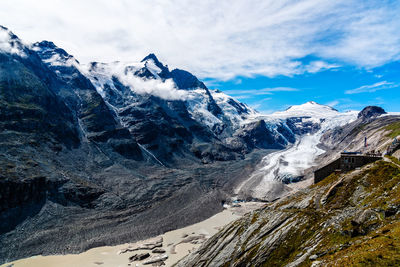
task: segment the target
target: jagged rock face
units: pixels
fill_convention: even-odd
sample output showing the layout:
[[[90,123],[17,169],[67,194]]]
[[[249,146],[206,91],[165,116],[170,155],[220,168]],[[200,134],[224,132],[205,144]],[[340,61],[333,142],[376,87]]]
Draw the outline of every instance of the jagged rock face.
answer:
[[[50,88],[57,85],[57,80],[49,71],[36,54],[29,50],[25,49],[24,53],[28,56],[23,57],[13,54],[0,53],[0,98],[1,108],[0,113],[1,133],[5,138],[2,140],[7,140],[7,134],[14,130],[16,134],[27,135],[44,140],[47,137],[54,140],[69,147],[79,145],[78,129],[75,124],[75,119],[71,111],[55,94]],[[14,140],[18,136],[12,136]]]
[[[363,120],[368,120],[375,117],[379,116],[383,114],[386,114],[385,110],[383,108],[376,106],[367,106],[358,114],[358,118],[362,119]]]
[[[195,77],[195,76],[188,72],[183,70],[177,69],[175,69],[171,71],[171,72],[168,76],[173,78],[178,88],[183,89],[194,89],[198,88],[207,89],[207,87]]]
[[[233,138],[229,140],[230,144],[233,146],[237,146],[242,149],[249,151],[255,148],[276,149],[281,149],[287,146],[291,142],[295,142],[295,137],[292,131],[284,124],[280,124],[277,126],[277,130],[269,128],[264,120],[253,122],[245,125],[235,133]]]
[[[311,266],[357,266],[367,262],[373,266],[396,265],[400,258],[399,254],[394,252],[400,249],[400,244],[394,241],[400,230],[400,203],[398,197],[400,193],[400,167],[388,162],[381,161],[344,175],[333,175],[318,184],[271,204],[267,204],[263,209],[247,214],[242,218],[230,224],[211,238],[197,250],[179,262],[176,266]]]
[[[156,54],[151,53],[142,60],[141,62],[153,61],[156,67],[157,67],[161,70],[159,73],[160,77],[162,77],[165,79],[171,78],[171,76],[168,67],[163,65],[158,59],[155,55]],[[145,67],[141,69],[144,70],[146,70],[150,72],[145,63]],[[155,78],[154,74],[153,73],[151,77]],[[150,75],[149,77],[146,78],[150,78]]]
[[[316,122],[308,121],[311,117],[292,117],[286,119],[286,123],[292,132],[298,135],[310,134],[314,134],[316,132],[320,129],[320,124],[325,121],[323,120],[325,119],[320,119],[320,122]]]
[[[154,54],[150,54],[137,64],[126,65],[119,63],[108,64],[100,63],[92,63],[88,66],[87,75],[108,104],[115,112],[116,119],[123,125],[129,129],[139,143],[165,165],[175,165],[181,162],[182,157],[198,157],[204,164],[217,160],[228,160],[240,158],[255,148],[280,148],[287,144],[287,140],[282,140],[281,134],[277,131],[276,127],[259,127],[259,133],[251,137],[245,137],[246,130],[242,131],[240,124],[244,122],[250,114],[255,114],[250,108],[218,91],[211,91],[193,75],[188,72],[177,69],[171,71],[159,61]],[[181,98],[171,97],[167,92],[160,90],[153,94],[149,94],[141,92],[136,78],[141,78],[146,83],[152,83],[156,86],[166,86],[172,81],[173,87],[169,90],[178,90],[175,94],[182,94]],[[285,134],[289,135],[290,129],[284,129],[281,126],[278,130],[287,131]],[[251,139],[259,144],[252,144],[244,139]],[[293,141],[293,134],[289,139]]]
[[[90,141],[104,143],[108,142],[114,150],[116,152],[128,158],[137,159],[143,158],[139,147],[127,129],[122,128],[120,124],[115,119],[112,112],[98,93],[92,84],[76,67],[79,62],[64,50],[55,46],[53,42],[44,41],[39,43],[34,43],[33,48],[50,70],[57,74],[57,78],[61,81],[60,85],[53,89],[62,100],[71,108],[72,112],[76,114],[78,121],[78,125],[85,136]]]
[[[186,154],[191,153],[192,147],[200,143],[210,143],[224,146],[221,142],[210,128],[206,127],[200,122],[193,119],[188,110],[187,103],[180,100],[169,100],[151,95],[138,94],[134,92],[128,87],[123,84],[115,75],[111,80],[112,84],[108,83],[102,85],[102,94],[109,105],[115,108],[115,112],[116,117],[124,126],[128,128],[137,141],[165,164],[176,164],[178,159]],[[100,72],[97,64],[92,64],[90,71],[91,73]],[[232,150],[225,146],[225,153],[235,154]],[[161,66],[158,60],[155,64]],[[163,71],[166,72],[166,67],[163,67]],[[208,92],[206,87],[203,92]],[[195,154],[194,156],[203,155],[201,154]],[[211,105],[209,101],[207,107]],[[213,157],[216,159],[221,157]]]

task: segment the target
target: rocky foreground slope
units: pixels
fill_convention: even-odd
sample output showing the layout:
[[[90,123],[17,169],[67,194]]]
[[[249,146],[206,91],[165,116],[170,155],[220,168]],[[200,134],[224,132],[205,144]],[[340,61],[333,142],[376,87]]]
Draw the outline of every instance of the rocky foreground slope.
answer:
[[[200,249],[184,258],[177,266],[398,266],[400,262],[400,163],[395,157],[385,157],[384,159],[347,173],[331,175],[319,183],[267,205],[263,209],[250,213],[227,226],[203,245]],[[349,134],[367,134],[366,129],[372,128],[374,133],[380,136],[380,144],[384,144],[400,133],[399,117],[381,117],[375,120],[363,121],[363,128],[354,128]],[[395,151],[397,158],[400,153]],[[380,127],[375,126],[380,122]]]

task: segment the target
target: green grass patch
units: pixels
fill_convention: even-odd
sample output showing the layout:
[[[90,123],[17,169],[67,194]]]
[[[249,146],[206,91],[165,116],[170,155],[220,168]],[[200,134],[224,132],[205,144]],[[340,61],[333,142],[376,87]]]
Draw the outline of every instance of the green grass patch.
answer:
[[[400,168],[388,162],[379,161],[376,166],[375,166],[368,172],[367,181],[369,185],[366,189],[370,192],[370,195],[363,200],[362,204],[368,204],[372,208],[386,208],[388,204],[400,204],[400,186],[396,186],[400,184]]]
[[[400,266],[400,222],[395,222],[397,223],[390,224],[383,227],[377,231],[370,233],[364,242],[358,243],[354,243],[349,247],[323,259],[328,261],[324,266]]]
[[[338,180],[341,174],[333,173],[331,174],[316,184],[315,184],[311,186],[312,188],[317,187],[323,187],[332,184]]]
[[[387,155],[384,156],[390,159],[390,160],[399,165],[400,165],[400,160],[393,156]]]
[[[385,188],[385,183],[389,182],[394,178],[400,178],[400,169],[394,165],[390,163],[382,161],[378,161],[375,166],[374,166],[369,170],[367,172],[368,175],[367,180],[370,185],[371,190],[373,188],[383,187],[383,189],[387,189],[390,190],[390,188]]]
[[[398,137],[396,136],[400,135],[400,120],[399,122],[395,122],[390,124],[383,128],[386,130],[390,131],[386,136],[393,138]]]

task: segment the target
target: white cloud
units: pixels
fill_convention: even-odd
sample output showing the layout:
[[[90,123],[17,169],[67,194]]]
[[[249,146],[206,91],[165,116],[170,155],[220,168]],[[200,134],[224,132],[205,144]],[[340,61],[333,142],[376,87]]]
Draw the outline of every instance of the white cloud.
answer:
[[[253,96],[249,94],[245,95],[242,95],[234,96],[235,99],[240,100],[252,98]]]
[[[250,107],[254,109],[263,114],[267,114],[272,113],[272,110],[266,109],[265,108],[265,103],[273,99],[271,97],[267,97],[259,100],[253,103],[249,104]]]
[[[253,98],[257,97],[257,101],[250,104],[249,105],[260,112],[267,113],[263,112],[266,110],[259,110],[262,108],[266,101],[273,100],[270,96],[274,94],[274,92],[295,92],[300,90],[296,88],[286,87],[273,87],[271,88],[254,89],[232,90],[226,90],[223,92],[229,95],[238,100],[244,101],[248,101]]]
[[[12,40],[11,33],[7,30],[1,27],[0,28],[0,51],[13,54],[16,54],[20,56],[25,57],[26,56],[22,48],[22,44],[18,42],[13,42]]]
[[[78,68],[79,68],[79,64],[74,57],[73,57],[66,59],[59,56],[61,55],[57,54],[54,54],[54,55],[47,59],[43,60],[45,63],[49,63],[53,66],[74,66]],[[34,49],[35,51],[35,48]]]
[[[0,12],[1,23],[8,27],[18,35],[30,42],[46,39],[51,40],[75,56],[80,62],[99,61],[138,61],[150,52],[156,53],[161,60],[173,67],[184,68],[203,78],[207,77],[225,80],[239,75],[244,76],[264,75],[268,76],[285,75],[289,76],[306,72],[316,72],[346,64],[364,68],[371,68],[392,61],[400,59],[400,3],[396,1],[362,0],[337,0],[333,1],[319,0],[259,0],[235,1],[155,0],[151,1],[103,0],[70,1],[52,0],[31,1],[27,0],[2,0]],[[301,59],[308,56],[316,57],[315,61],[305,65]]]
[[[97,64],[94,69],[90,69],[90,65],[83,65],[77,66],[80,70],[88,76],[96,87],[101,95],[104,96],[104,85],[108,84],[109,86],[113,85],[113,77],[116,77],[123,85],[128,87],[135,93],[144,95],[147,94],[156,96],[168,100],[192,100],[200,94],[195,90],[182,90],[177,88],[175,82],[171,79],[167,79],[165,80],[149,78],[150,79],[144,79],[134,75],[133,73],[143,67],[145,63],[127,64],[120,62],[114,62],[109,64]]]
[[[338,100],[334,100],[325,104],[326,105],[332,107],[332,108],[336,106],[340,103]]]
[[[144,80],[141,78],[131,75],[120,75],[118,77],[122,83],[136,93],[141,94],[148,94],[156,96],[164,99],[171,100],[189,100],[192,96],[188,91],[177,89],[172,79],[168,79],[164,81],[162,81],[155,79],[150,79]]]
[[[330,64],[326,62],[322,61],[313,61],[306,65],[305,68],[304,72],[315,73],[316,73],[322,70],[325,70],[337,68],[341,67],[337,64]]]
[[[398,84],[392,83],[394,82],[380,81],[382,82],[378,82],[371,85],[366,85],[353,89],[345,91],[345,94],[351,94],[366,93],[370,93],[375,92],[379,90],[381,90],[399,87],[400,85]]]
[[[234,85],[235,84],[237,85],[242,84],[242,79],[235,79],[234,81]]]

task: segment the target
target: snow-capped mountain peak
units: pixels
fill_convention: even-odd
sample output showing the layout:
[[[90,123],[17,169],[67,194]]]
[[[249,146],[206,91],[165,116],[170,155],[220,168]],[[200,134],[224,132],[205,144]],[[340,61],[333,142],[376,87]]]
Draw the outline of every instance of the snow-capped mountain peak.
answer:
[[[0,25],[0,52],[3,52],[11,54],[15,54],[22,57],[26,57],[25,48],[24,44],[23,44],[19,38],[15,35],[7,28]]]
[[[167,69],[167,66],[164,66],[158,59],[155,54],[152,53],[150,54],[141,60],[141,62],[147,63],[150,62],[160,69],[161,70]]]
[[[313,101],[310,101],[300,105],[295,105],[291,106],[287,109],[285,111],[281,111],[273,113],[272,116],[281,118],[298,117],[311,117],[317,119],[325,118],[335,116],[336,116],[340,113],[337,110],[329,106],[319,104]]]
[[[53,42],[44,40],[45,41],[38,42],[33,44],[32,46],[32,50],[33,50],[40,54],[40,56],[44,62],[51,65],[52,66],[59,66],[68,67],[73,66],[78,67],[79,65],[79,61],[75,59],[72,55],[68,54],[65,50],[56,46]]]

